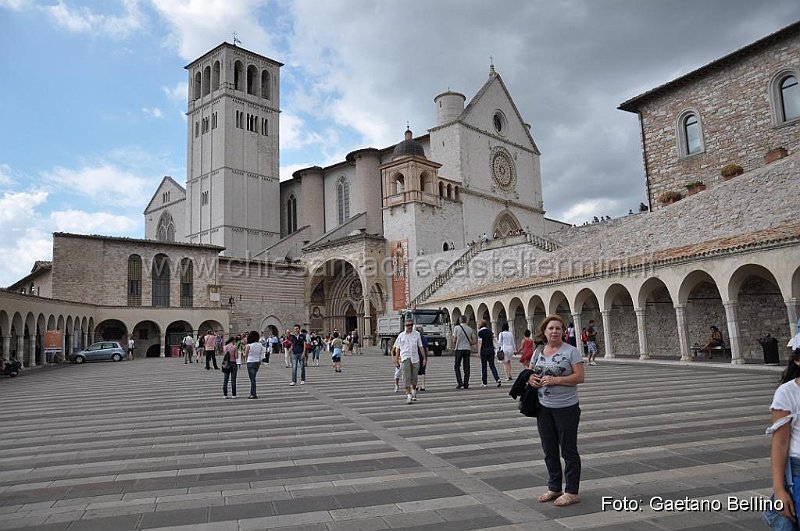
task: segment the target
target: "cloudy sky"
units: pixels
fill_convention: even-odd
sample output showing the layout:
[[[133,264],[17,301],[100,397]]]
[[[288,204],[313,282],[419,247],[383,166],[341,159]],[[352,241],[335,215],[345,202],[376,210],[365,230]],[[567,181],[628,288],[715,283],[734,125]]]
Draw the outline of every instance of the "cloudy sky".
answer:
[[[185,182],[187,81],[183,65],[237,33],[242,46],[285,63],[282,70],[281,173],[284,178],[299,167],[331,164],[359,146],[387,147],[401,140],[407,120],[417,135],[436,124],[433,97],[448,88],[472,97],[486,79],[491,56],[540,147],[546,215],[578,224],[595,215],[623,215],[645,198],[637,118],[615,109],[620,103],[800,19],[798,0],[311,0],[0,0],[0,117],[0,287],[26,275],[35,259],[50,259],[52,231],[143,236],[143,209],[164,174]]]

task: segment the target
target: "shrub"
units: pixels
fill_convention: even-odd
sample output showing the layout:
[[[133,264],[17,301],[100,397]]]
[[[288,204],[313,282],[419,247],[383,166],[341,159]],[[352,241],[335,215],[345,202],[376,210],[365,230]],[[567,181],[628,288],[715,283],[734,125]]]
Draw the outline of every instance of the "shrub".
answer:
[[[722,167],[720,172],[723,177],[732,177],[736,176],[741,175],[744,171],[742,167],[736,164],[729,164],[723,167]]]

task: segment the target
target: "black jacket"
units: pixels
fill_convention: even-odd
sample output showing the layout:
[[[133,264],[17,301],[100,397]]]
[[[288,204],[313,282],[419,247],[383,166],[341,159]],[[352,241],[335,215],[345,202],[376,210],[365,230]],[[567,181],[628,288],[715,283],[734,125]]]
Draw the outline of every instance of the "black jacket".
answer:
[[[513,398],[519,397],[519,401],[518,405],[520,413],[528,417],[534,417],[538,416],[539,406],[538,389],[528,385],[528,377],[535,372],[529,369],[524,369],[520,373],[509,391],[509,395]]]

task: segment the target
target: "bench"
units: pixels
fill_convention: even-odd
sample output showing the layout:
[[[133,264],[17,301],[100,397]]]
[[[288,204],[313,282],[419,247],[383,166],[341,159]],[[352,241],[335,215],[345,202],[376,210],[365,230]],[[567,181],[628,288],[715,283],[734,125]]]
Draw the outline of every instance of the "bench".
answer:
[[[730,347],[724,346],[716,346],[711,348],[712,356],[714,353],[721,354],[723,358],[727,357],[729,358],[732,356]],[[690,347],[693,357],[696,357],[704,347],[704,346],[697,344]]]

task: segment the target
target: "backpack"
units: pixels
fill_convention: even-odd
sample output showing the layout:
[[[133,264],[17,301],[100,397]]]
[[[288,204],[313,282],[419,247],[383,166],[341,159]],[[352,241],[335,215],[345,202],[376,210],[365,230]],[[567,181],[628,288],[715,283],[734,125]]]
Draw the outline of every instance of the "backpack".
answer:
[[[588,333],[586,330],[587,329],[583,329],[580,336],[582,342],[584,343],[588,342],[589,338]]]

